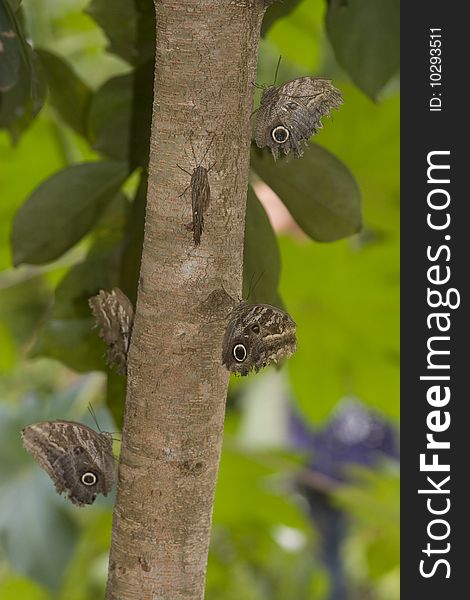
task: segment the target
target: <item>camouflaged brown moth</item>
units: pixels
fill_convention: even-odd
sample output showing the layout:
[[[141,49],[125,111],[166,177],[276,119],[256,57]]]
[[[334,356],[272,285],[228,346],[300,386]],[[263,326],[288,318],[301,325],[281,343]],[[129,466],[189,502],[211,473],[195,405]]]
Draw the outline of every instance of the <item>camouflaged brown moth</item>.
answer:
[[[190,182],[180,196],[183,196],[190,187],[191,191],[192,211],[192,223],[187,225],[187,229],[193,231],[193,239],[195,247],[200,244],[202,235],[204,228],[204,216],[210,202],[210,187],[208,175],[215,163],[214,163],[207,168],[202,165],[214,140],[214,136],[198,164],[192,142],[191,147],[195,166],[191,173],[179,165],[177,165],[183,172],[190,176]]]

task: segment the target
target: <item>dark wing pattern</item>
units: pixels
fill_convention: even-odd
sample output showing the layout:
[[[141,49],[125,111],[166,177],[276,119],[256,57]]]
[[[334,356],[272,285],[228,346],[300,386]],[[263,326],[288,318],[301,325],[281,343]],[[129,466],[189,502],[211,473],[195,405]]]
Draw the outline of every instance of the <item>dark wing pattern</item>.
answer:
[[[93,503],[96,497],[100,493],[106,496],[112,488],[115,476],[115,461],[113,453],[111,433],[103,432],[99,433],[84,425],[76,422],[59,420],[34,423],[24,428],[21,433],[22,441],[25,448],[48,474],[52,480],[58,493],[66,493],[72,502],[80,506]]]
[[[340,91],[333,86],[330,80],[321,78],[303,77],[286,83],[278,87],[271,86],[265,89],[262,95],[255,128],[255,142],[259,148],[269,147],[275,159],[282,153],[287,154],[292,150],[297,158],[303,154],[302,142],[305,142],[323,126],[321,120],[323,116],[328,116],[333,108],[339,108],[343,101]]]
[[[229,371],[242,375],[246,375],[253,370],[258,371],[270,364],[276,364],[283,359],[290,357],[296,350],[296,324],[287,313],[273,306],[264,304],[250,304],[246,302],[242,302],[231,312],[224,336],[222,360]]]
[[[110,292],[101,290],[99,294],[89,299],[89,304],[99,330],[99,336],[104,340],[108,347],[107,354],[108,363],[115,365],[117,369],[121,374],[125,374],[127,370],[127,357],[133,325],[134,313],[132,304],[126,295],[119,288],[115,288]]]

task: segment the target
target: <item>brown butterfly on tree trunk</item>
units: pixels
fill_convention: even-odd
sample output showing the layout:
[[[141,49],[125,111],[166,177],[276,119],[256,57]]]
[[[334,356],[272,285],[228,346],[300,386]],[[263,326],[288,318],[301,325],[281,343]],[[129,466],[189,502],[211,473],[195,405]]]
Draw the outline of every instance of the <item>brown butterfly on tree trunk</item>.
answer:
[[[48,474],[52,480],[58,493],[65,493],[72,502],[79,506],[93,503],[97,495],[101,493],[105,496],[112,490],[115,477],[115,458],[113,454],[112,437],[110,433],[104,432],[97,432],[85,425],[73,421],[58,420],[38,422],[24,428],[21,433],[22,441],[24,447]]]
[[[243,300],[235,307],[230,315],[223,341],[222,359],[227,369],[242,376],[246,375],[252,370],[258,371],[269,364],[276,364],[282,360],[290,357],[296,351],[296,325],[292,318],[285,311],[267,304],[251,304]]]
[[[265,88],[262,94],[257,116],[255,130],[255,142],[259,148],[269,147],[275,159],[282,153],[286,155],[292,150],[297,158],[303,155],[302,141],[305,145],[309,138],[323,126],[321,120],[323,116],[329,116],[331,109],[338,109],[343,102],[341,92],[333,86],[329,79],[310,77],[302,77],[277,86],[273,85]]]
[[[127,370],[127,357],[133,325],[134,314],[133,305],[127,296],[118,288],[114,288],[110,293],[102,289],[96,296],[89,299],[89,305],[99,328],[99,336],[104,340],[108,347],[106,356],[109,364],[115,365],[119,373],[126,374]]]

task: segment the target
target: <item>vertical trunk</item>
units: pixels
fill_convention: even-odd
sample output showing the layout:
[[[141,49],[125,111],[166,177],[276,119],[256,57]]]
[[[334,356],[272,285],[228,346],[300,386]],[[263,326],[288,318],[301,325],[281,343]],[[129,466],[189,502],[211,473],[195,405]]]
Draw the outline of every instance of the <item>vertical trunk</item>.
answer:
[[[221,344],[229,306],[227,293],[236,298],[241,292],[244,223],[251,133],[250,118],[261,20],[264,10],[263,0],[156,0],[157,39],[154,99],[145,234],[135,322],[129,358],[129,375],[107,592],[107,600],[195,600],[203,598],[213,502],[222,438],[228,374],[221,364]],[[203,166],[209,169],[211,196],[200,246],[194,248],[193,235],[185,226],[191,222],[191,191],[181,196],[190,179],[177,165],[191,172],[195,166],[191,143],[198,163],[204,158]]]

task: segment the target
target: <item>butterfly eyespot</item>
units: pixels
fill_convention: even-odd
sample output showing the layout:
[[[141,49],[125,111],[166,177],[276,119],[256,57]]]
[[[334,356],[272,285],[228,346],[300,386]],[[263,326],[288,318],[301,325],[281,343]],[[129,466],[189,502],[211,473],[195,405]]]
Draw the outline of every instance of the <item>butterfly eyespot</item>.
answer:
[[[273,139],[276,143],[282,144],[286,142],[289,138],[290,134],[289,130],[283,126],[277,126],[271,131],[271,135]]]
[[[233,349],[233,355],[236,361],[238,362],[242,362],[246,359],[247,353],[245,346],[242,344],[236,344]]]
[[[95,474],[91,472],[86,472],[80,478],[82,483],[87,486],[91,486],[96,484],[97,480],[97,478]]]
[[[260,332],[260,326],[256,323],[251,326],[251,331],[256,334],[259,334]]]

